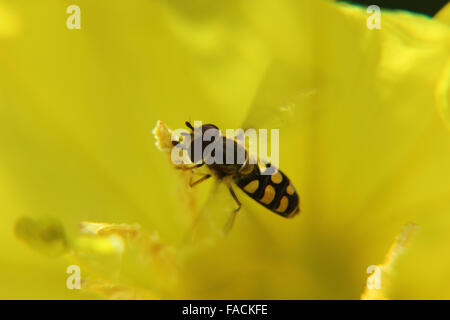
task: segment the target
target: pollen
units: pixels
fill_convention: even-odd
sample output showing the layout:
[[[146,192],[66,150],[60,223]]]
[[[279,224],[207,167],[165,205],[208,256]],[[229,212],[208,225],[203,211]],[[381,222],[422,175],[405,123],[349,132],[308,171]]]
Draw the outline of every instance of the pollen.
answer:
[[[152,132],[156,140],[155,144],[159,150],[167,152],[170,152],[173,146],[172,143],[172,131],[167,127],[165,123],[159,120],[158,120],[156,125]]]

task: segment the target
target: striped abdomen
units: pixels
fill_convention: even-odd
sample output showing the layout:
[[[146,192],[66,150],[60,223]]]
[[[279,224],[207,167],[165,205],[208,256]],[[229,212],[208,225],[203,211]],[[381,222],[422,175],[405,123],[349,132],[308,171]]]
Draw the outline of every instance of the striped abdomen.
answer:
[[[275,173],[271,175],[262,175],[260,170],[265,170],[264,164],[260,169],[261,164],[259,165],[253,165],[253,169],[249,174],[236,176],[234,180],[238,187],[239,187],[247,194],[261,204],[272,211],[284,217],[292,217],[299,212],[299,197],[290,181],[288,177],[279,170]]]

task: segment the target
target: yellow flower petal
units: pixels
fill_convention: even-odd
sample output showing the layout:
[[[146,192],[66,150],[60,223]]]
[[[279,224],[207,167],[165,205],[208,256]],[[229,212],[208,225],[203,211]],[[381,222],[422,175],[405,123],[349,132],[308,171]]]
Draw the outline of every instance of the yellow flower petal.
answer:
[[[3,65],[0,86],[0,190],[2,218],[0,264],[11,297],[71,297],[64,287],[66,260],[62,257],[47,262],[12,236],[13,223],[22,216],[52,214],[65,224],[71,250],[96,277],[99,292],[111,287],[127,293],[142,289],[157,297],[225,298],[359,298],[365,281],[367,265],[381,260],[401,224],[414,220],[423,230],[410,253],[402,261],[415,262],[430,273],[417,276],[414,266],[402,262],[393,280],[391,297],[450,296],[449,286],[441,285],[450,264],[450,256],[441,253],[447,249],[449,225],[450,136],[448,132],[448,25],[420,15],[382,10],[382,29],[373,31],[366,28],[367,13],[363,8],[325,1],[255,0],[236,2],[174,1],[131,1],[127,5],[81,1],[82,19],[80,31],[64,29],[65,3],[54,2],[45,8],[33,3],[10,2],[11,12],[20,12],[28,33],[5,41],[0,54]],[[226,128],[239,127],[250,109],[249,123],[260,128],[282,113],[280,164],[301,195],[303,214],[289,222],[279,218],[237,191],[244,206],[229,237],[182,255],[180,273],[171,261],[171,250],[154,251],[153,245],[158,243],[147,230],[157,230],[161,238],[182,248],[192,222],[191,208],[183,199],[186,189],[158,149],[150,132],[157,119],[164,119],[171,128],[182,127],[185,120],[201,120]],[[22,238],[41,251],[62,252],[61,241],[42,242],[35,231],[24,231]],[[203,210],[225,217],[228,198],[220,197],[219,201]],[[200,204],[207,196],[211,183],[191,189]],[[112,224],[86,224],[82,235],[75,228],[79,221],[108,221]],[[36,271],[50,288],[45,294],[37,283]],[[180,287],[168,280],[174,275],[183,279]],[[412,284],[404,280],[413,274],[418,277]],[[134,222],[142,226],[133,237]],[[141,263],[141,258],[157,263]]]
[[[375,266],[374,271],[368,278],[366,286],[361,298],[364,300],[380,300],[389,299],[389,291],[392,284],[392,279],[395,275],[395,271],[396,263],[402,253],[403,254],[412,238],[416,228],[415,224],[409,224],[404,226],[402,231],[391,246],[382,264]]]
[[[17,36],[21,33],[22,29],[21,20],[18,16],[16,12],[15,12],[8,6],[2,2],[0,2],[0,39],[11,38]]]
[[[450,25],[450,4],[447,4],[435,15],[435,19]]]

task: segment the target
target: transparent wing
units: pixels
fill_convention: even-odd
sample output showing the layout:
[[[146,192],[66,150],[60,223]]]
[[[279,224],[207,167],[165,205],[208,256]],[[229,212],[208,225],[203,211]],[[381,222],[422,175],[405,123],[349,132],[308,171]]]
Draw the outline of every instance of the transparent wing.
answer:
[[[256,94],[254,102],[248,112],[241,128],[246,129],[252,128],[257,129],[287,129],[295,130],[299,123],[299,119],[306,118],[313,107],[317,91],[310,78],[311,72],[304,72],[299,68],[288,63],[274,62],[267,70],[266,74]],[[253,212],[244,203],[237,215],[233,212],[237,206],[230,193],[226,184],[214,179],[214,184],[205,203],[187,234],[184,243],[187,248],[194,243],[212,244],[219,239],[225,237],[234,224],[238,224],[242,214],[247,215],[258,232],[265,235],[267,240],[270,236],[258,219],[258,215]],[[236,191],[237,186],[232,186]],[[265,210],[262,206],[261,210]]]
[[[236,213],[237,205],[230,193],[226,184],[220,181],[215,180],[209,193],[208,197],[198,215],[194,220],[184,239],[182,246],[184,253],[188,253],[192,250],[197,250],[200,248],[210,246],[221,240],[227,240],[227,237],[232,235],[235,229],[245,229],[245,236],[259,237],[261,241],[271,242],[272,237],[266,227],[259,220],[258,216],[251,207],[246,205],[254,201],[233,185],[232,186],[238,198],[243,204],[240,210]],[[261,210],[266,210],[262,206]]]
[[[314,105],[314,100],[317,94],[318,90],[314,84],[316,81],[312,77],[312,72],[286,62],[275,61],[269,66],[256,94],[254,101],[246,116],[242,126],[243,129],[254,128],[265,128],[269,129],[276,128],[286,128],[295,124],[295,120],[300,114]]]
[[[235,217],[235,210],[237,205],[230,194],[227,185],[219,180],[213,179],[213,185],[205,202],[202,208],[194,220],[192,225],[185,238],[185,244],[200,243],[211,243],[226,236],[227,232]]]
[[[305,138],[312,134],[311,129],[316,120],[317,108],[320,97],[320,75],[288,62],[274,61],[268,68],[255,96],[254,101],[247,114],[242,125],[242,129],[255,129],[257,140],[246,144],[252,157],[270,162],[282,169],[285,163],[295,163],[297,152],[292,152],[293,148],[299,149],[306,142]],[[260,129],[267,129],[267,138],[263,139]],[[277,145],[273,145],[272,141],[279,141]],[[278,133],[278,139],[271,135]],[[279,129],[274,133],[272,129]],[[267,149],[267,153],[261,152]]]

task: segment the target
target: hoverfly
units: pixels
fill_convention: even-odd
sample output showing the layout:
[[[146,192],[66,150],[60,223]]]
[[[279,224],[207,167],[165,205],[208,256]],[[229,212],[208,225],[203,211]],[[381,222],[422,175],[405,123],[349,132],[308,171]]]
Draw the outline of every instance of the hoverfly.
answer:
[[[185,170],[194,170],[206,165],[210,172],[193,182],[191,177],[190,187],[192,187],[212,177],[214,177],[225,183],[237,206],[234,210],[232,218],[225,228],[230,229],[233,223],[235,215],[241,208],[241,203],[233,189],[233,185],[237,185],[245,193],[260,204],[275,213],[286,218],[291,218],[299,213],[299,197],[289,178],[282,172],[274,167],[269,163],[265,163],[261,160],[256,161],[256,164],[249,161],[250,156],[248,151],[245,146],[220,134],[219,128],[212,124],[205,124],[200,127],[194,128],[190,122],[186,121],[185,124],[192,132],[183,134],[189,137],[187,145],[180,147],[187,149],[190,160],[194,165],[182,168]],[[204,150],[213,142],[202,140],[196,144],[196,139],[202,139],[202,135],[209,130],[218,132],[215,142],[223,145],[222,152],[223,161],[217,163],[209,161],[204,156]],[[241,165],[237,160],[237,155],[240,153],[244,155],[245,160]],[[226,163],[227,153],[231,153],[234,158],[232,163]],[[201,150],[197,155],[194,151],[196,146],[200,146]],[[172,141],[175,147],[181,145],[181,141]],[[197,130],[201,133],[200,138],[194,134]]]

